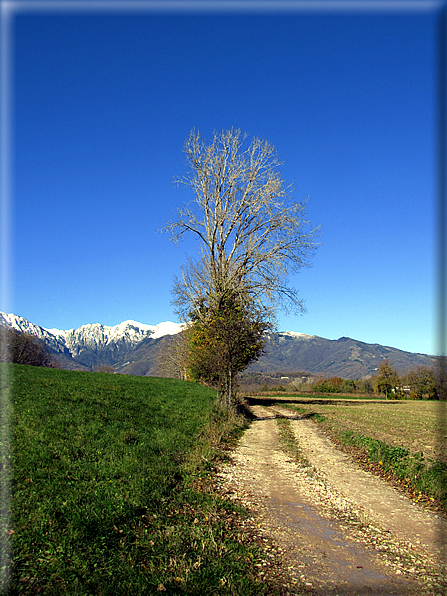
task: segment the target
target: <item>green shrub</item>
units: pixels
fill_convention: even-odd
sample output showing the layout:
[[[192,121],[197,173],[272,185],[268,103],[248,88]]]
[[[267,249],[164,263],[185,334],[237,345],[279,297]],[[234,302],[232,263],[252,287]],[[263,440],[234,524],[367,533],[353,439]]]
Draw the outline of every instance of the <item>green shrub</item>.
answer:
[[[354,380],[350,379],[345,379],[342,384],[341,391],[344,393],[352,393],[356,388],[356,384]]]

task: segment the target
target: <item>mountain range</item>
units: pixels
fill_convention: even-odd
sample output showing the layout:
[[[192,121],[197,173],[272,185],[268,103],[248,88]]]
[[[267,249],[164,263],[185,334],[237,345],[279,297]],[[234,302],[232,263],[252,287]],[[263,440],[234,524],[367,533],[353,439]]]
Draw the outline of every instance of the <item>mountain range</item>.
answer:
[[[129,320],[114,326],[107,326],[99,323],[89,324],[71,330],[46,329],[19,316],[0,312],[0,325],[13,328],[20,332],[26,332],[40,339],[64,368],[75,370],[92,370],[102,364],[112,366],[118,373],[150,376],[157,375],[157,359],[163,348],[182,328],[181,324],[166,322],[153,326]],[[335,376],[354,379],[365,378],[376,374],[381,361],[385,359],[401,374],[419,366],[432,366],[437,359],[433,356],[408,352],[377,344],[370,344],[346,337],[334,341],[317,336],[288,331],[273,333],[268,338],[264,355],[246,371],[259,374],[274,374],[281,372],[305,371],[309,374],[328,377]]]

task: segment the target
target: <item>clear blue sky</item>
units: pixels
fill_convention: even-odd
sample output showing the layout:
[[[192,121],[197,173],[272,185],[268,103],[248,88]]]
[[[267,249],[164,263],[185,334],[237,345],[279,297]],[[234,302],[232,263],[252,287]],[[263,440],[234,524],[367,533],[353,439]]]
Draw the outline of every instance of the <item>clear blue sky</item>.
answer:
[[[436,353],[436,76],[436,12],[322,11],[211,12],[201,11],[87,13],[22,11],[13,18],[13,178],[11,208],[11,296],[5,309],[44,327],[67,329],[94,322],[115,325],[128,318],[150,324],[175,319],[170,294],[173,280],[188,257],[196,255],[197,245],[188,240],[176,247],[157,231],[171,218],[176,207],[191,198],[190,191],[172,185],[173,177],[187,173],[182,144],[193,126],[209,140],[213,131],[236,127],[274,143],[283,162],[282,174],[286,182],[294,182],[297,201],[309,196],[308,214],[313,224],[322,224],[322,242],[310,267],[290,280],[306,303],[307,313],[298,317],[279,315],[279,328],[335,339],[344,336],[421,353]]]

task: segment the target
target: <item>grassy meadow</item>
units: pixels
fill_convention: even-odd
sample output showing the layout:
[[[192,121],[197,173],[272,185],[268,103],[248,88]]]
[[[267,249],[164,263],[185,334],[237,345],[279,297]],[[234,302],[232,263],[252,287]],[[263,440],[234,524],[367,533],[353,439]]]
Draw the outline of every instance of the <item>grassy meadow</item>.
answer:
[[[249,594],[266,593],[251,571],[258,555],[256,544],[243,536],[233,520],[245,512],[220,498],[212,486],[211,478],[216,458],[244,427],[243,420],[229,420],[215,409],[215,392],[197,384],[167,379],[60,370],[11,364],[11,417],[9,454],[11,463],[11,526],[5,529],[11,540],[12,560],[8,594],[106,595],[167,593],[172,594]]]

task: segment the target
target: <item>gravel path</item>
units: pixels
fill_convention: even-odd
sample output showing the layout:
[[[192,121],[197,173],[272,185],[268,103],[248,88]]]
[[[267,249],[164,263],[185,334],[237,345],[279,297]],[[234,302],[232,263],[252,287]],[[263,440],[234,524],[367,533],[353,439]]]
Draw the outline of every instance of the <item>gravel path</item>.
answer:
[[[346,595],[375,594],[382,596],[394,594],[445,594],[445,584],[440,570],[442,521],[439,517],[421,508],[377,478],[361,470],[309,421],[298,419],[292,420],[292,427],[308,466],[299,463],[286,455],[279,447],[276,415],[297,418],[285,409],[255,406],[251,409],[257,418],[243,436],[228,465],[220,472],[221,491],[251,509],[260,529],[280,555],[289,574],[288,589],[290,594]],[[266,560],[266,574],[270,563]]]
[[[292,429],[309,462],[316,467],[321,478],[342,497],[349,500],[372,523],[402,540],[417,544],[426,554],[435,556],[439,561],[443,560],[444,539],[447,535],[446,530],[445,518],[421,507],[409,499],[402,493],[387,484],[379,478],[361,469],[352,462],[351,458],[341,451],[333,448],[333,444],[328,437],[318,431],[314,423],[305,419],[299,418],[292,421]],[[283,416],[290,417],[290,412],[276,408]]]

